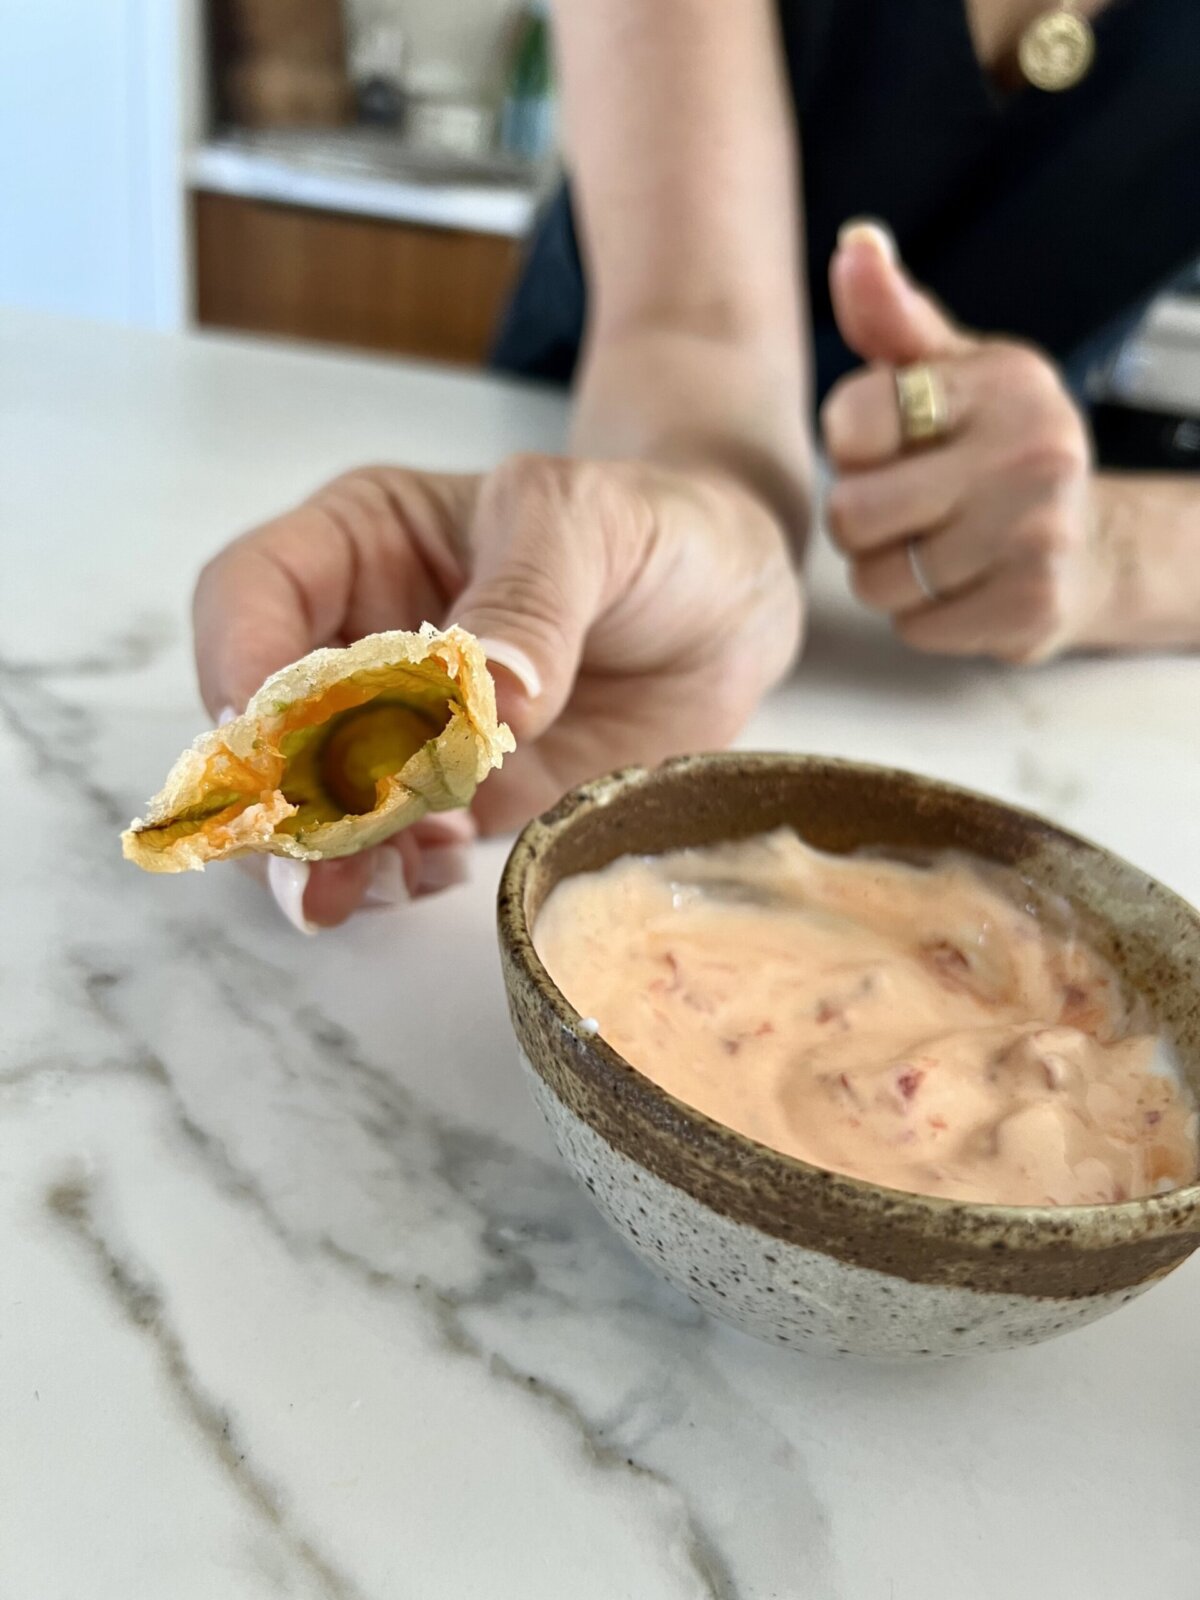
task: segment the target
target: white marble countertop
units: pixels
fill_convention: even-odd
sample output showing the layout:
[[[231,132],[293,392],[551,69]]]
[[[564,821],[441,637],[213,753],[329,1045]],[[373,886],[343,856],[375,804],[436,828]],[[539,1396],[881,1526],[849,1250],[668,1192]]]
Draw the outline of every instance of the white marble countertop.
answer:
[[[185,609],[196,566],[231,533],[358,459],[466,466],[560,438],[558,401],[487,380],[229,341],[145,335],[10,315],[0,318],[1,782],[4,836],[0,1062],[0,1594],[7,1600],[442,1600],[1129,1600],[1194,1600],[1199,1593],[1200,1259],[1112,1319],[1037,1350],[915,1369],[825,1363],[761,1347],[705,1319],[629,1257],[561,1170],[515,1066],[494,952],[491,905],[504,845],[482,849],[471,886],[304,941],[235,870],[157,881],[121,863],[115,836],[201,721],[190,673]],[[823,559],[809,658],[752,729],[747,743],[838,752],[911,765],[1031,803],[1111,845],[1192,897],[1200,896],[1200,661],[1073,663],[1030,674],[915,658],[850,607]]]
[[[538,200],[538,186],[528,170],[506,172],[499,163],[464,162],[411,150],[403,145],[360,133],[339,136],[301,131],[275,134],[251,133],[210,140],[189,153],[185,174],[191,188],[281,204],[369,216],[379,219],[523,238],[531,228]]]

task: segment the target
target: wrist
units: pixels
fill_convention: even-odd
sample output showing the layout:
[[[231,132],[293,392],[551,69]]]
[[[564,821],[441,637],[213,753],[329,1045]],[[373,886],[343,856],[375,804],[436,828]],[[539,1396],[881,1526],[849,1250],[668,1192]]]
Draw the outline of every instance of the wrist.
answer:
[[[1137,627],[1142,607],[1127,517],[1123,506],[1109,504],[1098,479],[1094,478],[1089,488],[1087,596],[1084,608],[1084,620],[1074,644],[1083,649],[1119,648],[1128,641],[1122,636]]]
[[[1076,646],[1087,649],[1190,648],[1200,644],[1200,579],[1196,557],[1200,536],[1200,492],[1182,480],[1102,473],[1094,478],[1092,488],[1092,605]]]
[[[656,465],[688,476],[741,504],[744,512],[769,517],[789,552],[799,560],[806,546],[811,521],[811,497],[808,477],[784,467],[775,454],[747,439],[725,435],[707,435],[683,430],[663,436],[655,442],[651,460]]]
[[[588,351],[582,372],[571,439],[572,454],[655,464],[670,470],[722,475],[762,502],[778,521],[794,551],[803,548],[811,515],[813,448],[805,420],[803,379],[791,357],[784,360],[755,337],[701,337],[687,328],[651,325],[596,338]]]

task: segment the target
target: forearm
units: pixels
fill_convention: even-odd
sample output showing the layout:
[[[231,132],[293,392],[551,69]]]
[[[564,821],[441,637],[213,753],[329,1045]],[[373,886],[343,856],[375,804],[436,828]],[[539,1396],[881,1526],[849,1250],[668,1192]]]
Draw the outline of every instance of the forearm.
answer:
[[[773,0],[603,0],[556,0],[568,162],[588,286],[588,323],[573,444],[577,453],[713,467],[735,475],[766,503],[794,537],[802,537],[807,518],[810,451],[806,435],[809,360],[797,143]]]
[[[583,363],[572,435],[572,451],[581,455],[650,460],[673,466],[715,468],[738,479],[769,507],[799,551],[806,537],[811,506],[812,448],[804,412],[805,385],[798,361],[798,340],[788,349],[768,349],[767,341],[736,334],[708,334],[664,322],[627,329],[591,343]]]
[[[1183,475],[1099,473],[1095,481],[1096,532],[1102,588],[1096,623],[1082,643],[1092,648],[1200,648],[1200,482]]]

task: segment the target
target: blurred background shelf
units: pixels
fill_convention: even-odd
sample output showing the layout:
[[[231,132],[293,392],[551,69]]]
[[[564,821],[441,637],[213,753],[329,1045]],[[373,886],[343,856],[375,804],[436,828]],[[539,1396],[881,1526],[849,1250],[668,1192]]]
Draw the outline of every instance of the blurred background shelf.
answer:
[[[0,302],[167,330],[202,325],[470,364],[483,362],[540,196],[556,170],[552,144],[536,160],[499,151],[520,29],[528,24],[527,0],[123,0],[119,6],[49,3],[9,8],[0,138],[4,149],[4,236],[0,246]]]
[[[264,201],[521,239],[528,231],[546,174],[531,164],[503,156],[469,157],[423,149],[388,131],[290,129],[237,131],[205,142],[188,157],[186,172],[191,189]]]
[[[194,197],[195,314],[199,324],[474,365],[484,361],[495,325],[519,261],[520,247],[509,235],[418,224],[199,191]]]
[[[243,131],[204,143],[186,163],[192,203],[194,310],[200,324],[476,365],[482,362],[519,263],[520,243],[531,224],[544,174],[530,164],[502,156],[468,157],[418,148],[389,132],[340,129]]]

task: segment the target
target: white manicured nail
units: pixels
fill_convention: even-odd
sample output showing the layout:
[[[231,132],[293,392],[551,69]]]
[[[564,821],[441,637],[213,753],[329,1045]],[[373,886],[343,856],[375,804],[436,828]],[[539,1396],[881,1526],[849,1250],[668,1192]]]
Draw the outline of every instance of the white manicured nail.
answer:
[[[232,706],[226,706],[219,714],[217,721],[217,726],[222,727],[234,720],[237,714],[235,710]]]
[[[426,846],[422,849],[418,871],[416,892],[421,895],[430,895],[466,882],[469,876],[469,850],[461,845]]]
[[[376,851],[372,860],[370,877],[364,895],[365,903],[383,906],[391,906],[405,903],[411,898],[405,880],[402,860],[397,850],[390,848],[381,848]]]
[[[317,931],[316,925],[309,921],[304,912],[303,900],[310,873],[309,863],[285,857],[269,856],[267,866],[267,878],[269,889],[280,910],[290,924],[303,934],[314,935]]]
[[[838,245],[843,248],[852,243],[861,241],[870,245],[890,263],[894,264],[899,259],[894,236],[887,225],[875,219],[865,218],[854,218],[844,223],[838,232]]]
[[[522,649],[505,641],[482,638],[477,640],[488,660],[508,670],[518,679],[530,700],[536,700],[542,694],[542,683],[539,672],[531,659]]]

